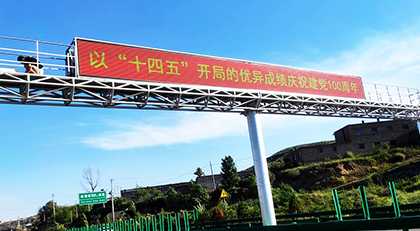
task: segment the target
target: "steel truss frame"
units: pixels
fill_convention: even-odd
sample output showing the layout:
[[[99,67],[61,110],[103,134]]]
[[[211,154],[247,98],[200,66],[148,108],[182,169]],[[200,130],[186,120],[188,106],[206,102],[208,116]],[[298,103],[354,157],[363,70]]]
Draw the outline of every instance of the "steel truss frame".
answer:
[[[47,75],[43,76],[20,73],[10,73],[0,72],[0,104],[20,104],[64,106],[139,109],[175,110],[190,111],[208,111],[241,113],[248,110],[258,111],[259,113],[268,114],[303,115],[316,116],[355,117],[399,119],[409,119],[418,120],[420,116],[420,105],[392,103],[350,99],[330,98],[315,96],[292,95],[279,92],[267,92],[230,89],[215,89],[208,87],[199,87],[184,85],[175,85],[107,79],[101,79],[84,77],[78,78]]]

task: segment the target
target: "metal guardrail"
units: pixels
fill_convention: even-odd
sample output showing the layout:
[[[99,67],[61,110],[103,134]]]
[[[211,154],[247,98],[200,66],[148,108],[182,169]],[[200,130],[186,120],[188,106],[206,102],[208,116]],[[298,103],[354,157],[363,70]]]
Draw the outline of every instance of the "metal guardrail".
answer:
[[[383,207],[376,207],[370,208],[370,213],[374,214],[371,218],[367,219],[363,217],[364,212],[362,208],[343,210],[341,212],[343,220],[338,220],[336,214],[336,210],[304,213],[277,215],[276,219],[281,226],[288,224],[297,224],[318,223],[336,221],[359,220],[359,221],[368,220],[392,218],[395,217],[393,206],[385,206]],[[211,230],[228,227],[232,228],[238,226],[243,227],[262,226],[261,217],[257,217],[253,218],[249,218],[228,220],[217,221],[201,222],[198,224],[200,228],[198,229],[209,229]],[[416,203],[414,204],[404,204],[399,207],[401,211],[405,211],[401,217],[419,216],[420,220],[420,203]],[[418,225],[420,229],[420,222]],[[411,211],[416,210],[418,211]]]
[[[389,186],[393,203],[392,206],[377,207],[369,208],[367,204],[364,186],[359,186],[359,191],[361,199],[362,208],[345,210],[341,210],[337,190],[332,190],[332,193],[335,210],[331,211],[290,214],[276,216],[276,219],[281,225],[274,230],[376,230],[399,229],[420,228],[420,203],[399,205],[394,183],[390,181]],[[227,227],[235,229],[236,226],[248,227],[250,230],[271,229],[267,227],[251,229],[250,227],[262,225],[261,218],[255,218],[228,220],[220,221],[202,222],[198,224],[200,230],[202,228],[213,230],[223,230]],[[403,216],[401,211],[405,211]]]
[[[414,228],[419,228],[420,220],[420,216],[415,216],[411,217],[388,218],[365,220],[354,220],[332,221],[318,223],[314,222],[304,223],[298,223],[284,224],[276,226],[261,226],[239,227],[231,227],[210,229],[213,231],[224,231],[229,230],[240,231],[307,231],[311,231],[318,230],[322,231],[331,230],[352,231],[359,230],[389,230],[396,229],[400,230],[407,231]]]
[[[281,224],[277,226],[262,226],[261,217],[242,219],[229,220],[205,222],[198,222],[198,215],[195,209],[190,217],[187,211],[182,212],[143,218],[127,220],[123,220],[109,223],[69,229],[66,231],[181,231],[200,230],[204,229],[214,231],[225,230],[259,230],[263,231],[272,230],[280,231],[285,230],[377,230],[400,229],[420,228],[420,204],[411,204],[401,205],[400,209],[404,211],[413,210],[418,210],[404,213],[405,216],[393,217],[393,210],[394,206],[379,207],[371,208],[371,212],[375,214],[375,218],[369,219],[363,219],[363,209],[357,209],[343,210],[341,214],[345,215],[345,220],[335,220],[336,211],[329,211],[279,215],[275,217]]]
[[[394,183],[390,181],[389,186],[393,202],[392,206],[377,207],[369,208],[367,204],[364,186],[359,187],[359,191],[362,203],[362,208],[343,210],[339,208],[339,201],[337,190],[331,190],[336,210],[328,211],[277,215],[276,219],[280,224],[276,226],[262,226],[262,218],[258,217],[242,219],[227,220],[203,222],[198,222],[198,214],[197,210],[192,211],[192,217],[187,211],[176,213],[151,217],[122,221],[86,227],[73,228],[66,231],[174,231],[190,231],[191,229],[200,230],[204,229],[214,231],[238,230],[261,231],[277,230],[275,231],[292,230],[379,230],[399,229],[408,230],[412,228],[420,228],[420,203],[399,205]],[[400,211],[404,211],[403,215]]]
[[[355,230],[361,228],[366,230],[371,229],[389,229],[390,222],[395,227],[401,229],[407,229],[408,226],[401,225],[395,226],[395,222],[397,223],[403,219],[395,220],[403,217],[401,214],[401,210],[408,211],[404,214],[407,216],[413,216],[414,223],[409,228],[416,228],[420,227],[420,223],[414,224],[420,220],[420,203],[410,204],[400,206],[398,202],[397,196],[394,183],[390,181],[389,186],[393,202],[392,206],[369,208],[367,204],[364,186],[359,187],[362,205],[362,209],[353,209],[341,211],[339,201],[337,190],[332,190],[332,194],[335,207],[334,211],[315,212],[309,213],[289,214],[276,216],[276,219],[282,223],[280,230],[289,230],[289,228],[296,230],[306,230],[309,223],[310,223],[311,230],[324,230],[324,228],[346,230]],[[235,225],[248,223],[249,227],[261,224],[260,218],[253,218],[251,219],[246,219],[200,223],[201,227],[206,227],[211,229]],[[371,219],[370,213],[374,214],[374,219]],[[339,223],[333,222],[334,216]],[[408,220],[404,220],[403,224],[407,225]],[[284,225],[292,226],[288,228],[284,228]],[[300,224],[300,228],[293,227]],[[376,222],[380,219],[381,223]],[[343,215],[345,215],[345,220],[343,219]]]
[[[365,219],[362,214],[365,212],[361,208],[357,209],[343,210],[342,213],[345,219],[340,220],[336,218],[336,211],[328,211],[304,213],[280,215],[276,216],[276,220],[280,221],[280,225],[276,226],[262,226],[261,217],[241,219],[204,222],[198,222],[198,214],[196,210],[192,211],[192,216],[186,211],[182,212],[143,218],[127,220],[122,220],[104,224],[69,229],[66,231],[181,231],[200,230],[204,229],[214,231],[225,230],[259,230],[263,231],[272,230],[280,231],[287,230],[377,230],[400,229],[420,228],[420,203],[414,204],[406,204],[399,207],[402,211],[408,211],[402,216],[395,217],[393,212],[394,206],[376,207],[370,209],[375,218]]]
[[[190,224],[189,220],[188,212],[185,211],[183,212],[168,214],[166,216],[162,215],[150,217],[135,219],[120,221],[113,222],[104,224],[94,225],[84,227],[68,229],[67,231],[131,231],[182,231],[180,230],[190,231]],[[196,218],[195,212],[192,213],[195,220]]]

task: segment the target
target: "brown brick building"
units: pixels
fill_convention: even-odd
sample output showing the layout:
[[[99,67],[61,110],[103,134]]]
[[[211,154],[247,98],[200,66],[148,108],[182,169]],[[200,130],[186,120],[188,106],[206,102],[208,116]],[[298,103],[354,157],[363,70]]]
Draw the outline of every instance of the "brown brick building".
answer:
[[[336,159],[344,155],[348,152],[359,153],[364,153],[372,151],[374,146],[378,146],[387,144],[391,147],[399,147],[420,144],[420,139],[418,127],[416,121],[401,120],[383,121],[376,121],[378,122],[366,123],[354,124],[348,125],[334,132],[335,141],[328,144],[297,148],[284,156],[286,161],[290,161],[295,164],[301,164],[306,165],[324,161],[327,158]]]

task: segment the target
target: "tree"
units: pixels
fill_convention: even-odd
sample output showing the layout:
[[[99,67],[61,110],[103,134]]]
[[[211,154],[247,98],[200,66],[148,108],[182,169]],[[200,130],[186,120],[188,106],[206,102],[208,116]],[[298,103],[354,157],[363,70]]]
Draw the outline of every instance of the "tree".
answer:
[[[194,203],[194,206],[196,206],[200,204],[204,204],[208,202],[210,198],[206,191],[201,185],[196,183],[191,180],[190,183],[190,194],[191,198]]]
[[[288,212],[291,213],[300,213],[302,212],[300,208],[301,207],[300,204],[301,203],[299,198],[298,197],[296,193],[293,193],[293,194],[290,199],[289,201],[289,205]]]
[[[199,177],[204,176],[205,175],[201,168],[199,166],[194,174],[198,176]]]
[[[52,227],[47,228],[46,231],[64,231],[68,229],[63,225],[57,222],[54,222],[52,225]]]
[[[271,186],[273,187],[273,185],[275,181],[276,177],[275,174],[270,171],[269,172],[269,178]]]
[[[74,226],[77,227],[85,227],[89,225],[87,218],[85,214],[86,213],[81,213],[81,215],[77,218],[74,220]]]
[[[238,185],[240,181],[240,178],[237,172],[237,169],[234,162],[233,158],[230,156],[226,156],[222,161],[221,173],[222,177],[221,183],[223,188],[229,192],[231,193],[235,193]]]
[[[82,177],[84,179],[80,183],[85,190],[89,192],[94,192],[97,187],[98,187],[100,183],[101,177],[100,171],[97,168],[96,177],[94,175],[93,170],[89,167],[84,169]]]
[[[164,196],[160,190],[154,187],[150,189],[149,192],[153,197],[154,200],[161,198]]]
[[[57,207],[57,205],[55,202],[49,201],[43,206],[39,209],[37,215],[38,219],[33,225],[33,230],[44,230],[48,228],[50,226],[54,225],[55,219],[53,212],[54,210],[54,206]]]
[[[166,193],[165,202],[168,210],[169,209],[171,211],[178,211],[185,207],[186,202],[184,196],[179,192],[175,190],[171,187],[170,186],[168,190]]]
[[[45,215],[46,218],[52,217],[54,214],[53,215],[54,206],[57,207],[57,205],[54,201],[54,204],[53,201],[49,201],[42,207],[38,210],[38,217],[42,218]]]
[[[255,175],[253,174],[251,174],[246,180],[245,184],[247,191],[247,198],[252,198],[250,199],[258,198],[258,193],[257,180]]]
[[[282,183],[276,188],[272,188],[272,190],[273,200],[274,204],[281,206],[286,206],[287,208],[289,201],[290,203],[291,199],[295,193],[294,189],[289,185],[284,183]]]
[[[144,201],[147,197],[149,195],[149,191],[147,189],[139,187],[139,188],[136,189],[136,193],[135,194],[137,198],[138,202]]]

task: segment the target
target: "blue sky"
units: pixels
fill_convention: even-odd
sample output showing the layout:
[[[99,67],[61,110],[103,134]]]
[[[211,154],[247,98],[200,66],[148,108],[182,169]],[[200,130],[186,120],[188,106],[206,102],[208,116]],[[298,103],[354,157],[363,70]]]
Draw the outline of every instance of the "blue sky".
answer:
[[[420,87],[419,71],[420,67],[420,2],[414,0],[396,1],[357,1],[317,1],[313,0],[299,1],[238,1],[80,1],[22,1],[0,1],[0,35],[69,44],[74,37],[81,37],[207,55],[246,60],[349,74],[361,75],[364,81],[415,87]],[[201,166],[206,174],[210,174],[209,161],[213,163],[215,173],[219,173],[221,159],[229,154],[234,158],[239,170],[252,166],[251,151],[245,117],[235,114],[74,108],[19,105],[0,105],[1,114],[0,153],[0,221],[6,221],[36,214],[38,209],[51,199],[53,193],[59,205],[75,204],[78,193],[84,192],[80,184],[84,168],[100,169],[102,176],[101,188],[109,190],[111,177],[118,189],[130,189],[137,185],[146,186],[187,181],[194,178],[193,171]],[[262,115],[261,119],[267,156],[287,147],[299,144],[333,139],[333,132],[346,124],[360,122],[360,119],[352,119],[272,115]]]

